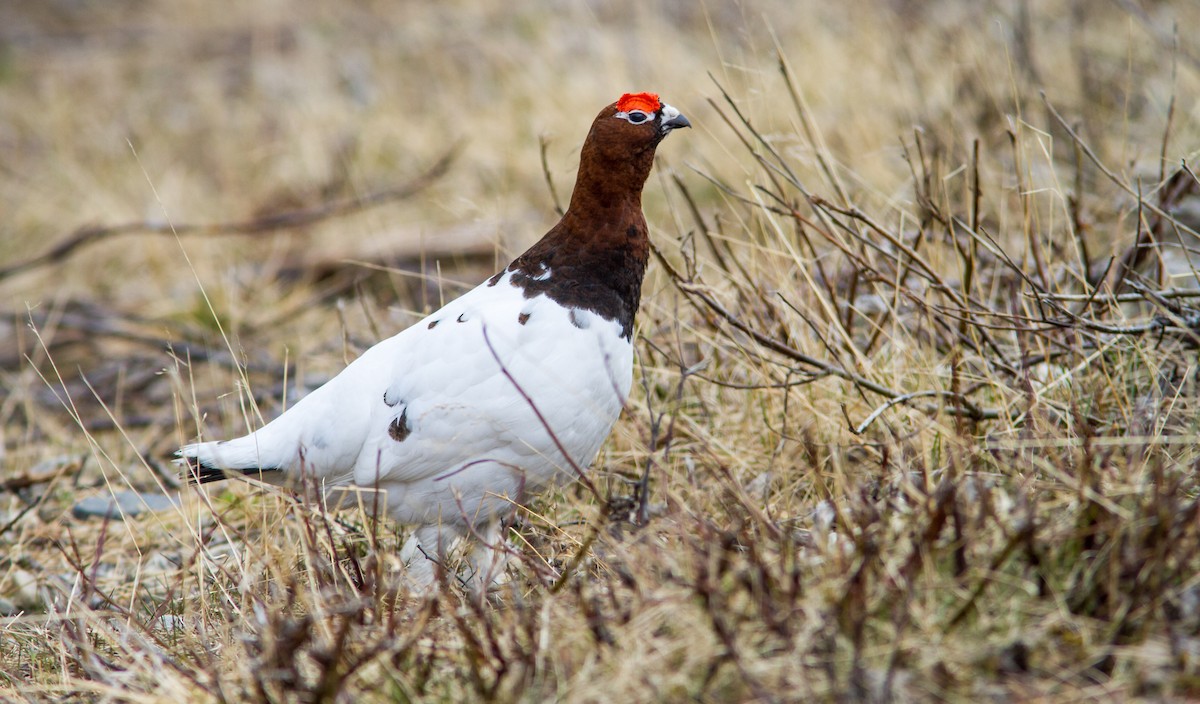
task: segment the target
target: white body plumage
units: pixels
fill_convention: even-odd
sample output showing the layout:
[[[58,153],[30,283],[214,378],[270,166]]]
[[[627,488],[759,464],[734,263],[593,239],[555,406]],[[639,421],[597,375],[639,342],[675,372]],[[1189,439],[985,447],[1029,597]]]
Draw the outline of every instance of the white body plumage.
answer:
[[[384,490],[390,517],[420,527],[406,557],[436,552],[472,527],[494,540],[494,522],[529,490],[576,478],[594,459],[628,397],[632,380],[632,347],[618,323],[584,310],[564,307],[542,294],[527,299],[508,271],[498,281],[484,283],[408,329],[371,347],[339,374],[256,432],[233,440],[191,444],[180,449],[181,456],[211,467],[267,470],[262,478],[277,483],[311,481],[328,490],[354,485]],[[427,566],[414,565],[415,571],[432,573]]]

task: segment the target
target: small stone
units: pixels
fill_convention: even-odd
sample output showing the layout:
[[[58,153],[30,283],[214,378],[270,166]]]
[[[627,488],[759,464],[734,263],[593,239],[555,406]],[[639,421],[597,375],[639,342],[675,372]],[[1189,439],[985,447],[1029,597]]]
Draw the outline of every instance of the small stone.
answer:
[[[8,601],[7,605],[11,612],[41,610],[42,604],[38,579],[30,572],[21,568],[15,568],[9,573],[7,581],[0,585]]]
[[[169,556],[159,552],[155,552],[148,557],[143,563],[142,567],[145,572],[149,574],[171,573],[179,569],[182,562],[181,558],[177,555]]]
[[[158,622],[159,628],[168,633],[178,633],[182,632],[186,625],[183,616],[167,614],[159,617]]]
[[[156,494],[131,491],[122,491],[111,495],[99,495],[85,498],[76,503],[72,510],[72,514],[75,518],[84,519],[95,517],[112,518],[132,517],[147,512],[165,511],[180,506],[177,495]]]
[[[853,303],[853,308],[862,315],[868,317],[878,317],[889,313],[891,310],[888,302],[878,295],[872,294],[858,296]]]
[[[744,489],[747,495],[756,500],[765,502],[768,498],[774,473],[768,470],[761,473],[753,479],[746,483]]]
[[[832,503],[827,500],[822,500],[812,512],[813,530],[816,533],[823,536],[829,534],[833,529],[837,513]]]

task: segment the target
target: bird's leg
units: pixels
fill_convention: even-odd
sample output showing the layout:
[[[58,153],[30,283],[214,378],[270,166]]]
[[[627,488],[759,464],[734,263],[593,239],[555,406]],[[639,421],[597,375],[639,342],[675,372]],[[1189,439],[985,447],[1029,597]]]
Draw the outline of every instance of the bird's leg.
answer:
[[[441,524],[431,524],[418,527],[401,548],[399,555],[406,568],[406,581],[413,592],[427,591],[436,585],[439,569],[448,570],[447,559],[455,542],[462,537],[462,532],[449,525]]]
[[[476,527],[475,545],[467,558],[467,567],[470,573],[463,576],[467,578],[467,585],[471,592],[477,595],[486,593],[489,589],[501,585],[505,580],[507,562],[510,556],[505,536],[508,522],[495,518],[484,524]]]

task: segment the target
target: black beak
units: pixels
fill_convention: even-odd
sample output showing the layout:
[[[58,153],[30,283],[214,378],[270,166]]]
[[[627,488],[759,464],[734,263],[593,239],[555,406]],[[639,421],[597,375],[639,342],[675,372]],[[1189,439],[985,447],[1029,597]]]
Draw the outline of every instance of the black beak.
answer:
[[[690,122],[683,114],[679,114],[668,120],[663,122],[663,126],[664,130],[668,130],[678,128],[692,127]]]
[[[663,138],[672,130],[677,128],[690,127],[690,121],[675,108],[667,104],[663,103],[660,107],[659,139]]]

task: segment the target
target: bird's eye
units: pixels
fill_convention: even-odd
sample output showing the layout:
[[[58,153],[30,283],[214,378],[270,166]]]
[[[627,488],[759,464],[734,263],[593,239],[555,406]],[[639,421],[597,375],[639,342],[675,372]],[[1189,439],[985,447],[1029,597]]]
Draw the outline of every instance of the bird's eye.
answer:
[[[647,114],[641,111],[630,111],[627,116],[628,121],[633,124],[640,124],[646,121],[649,117]]]

